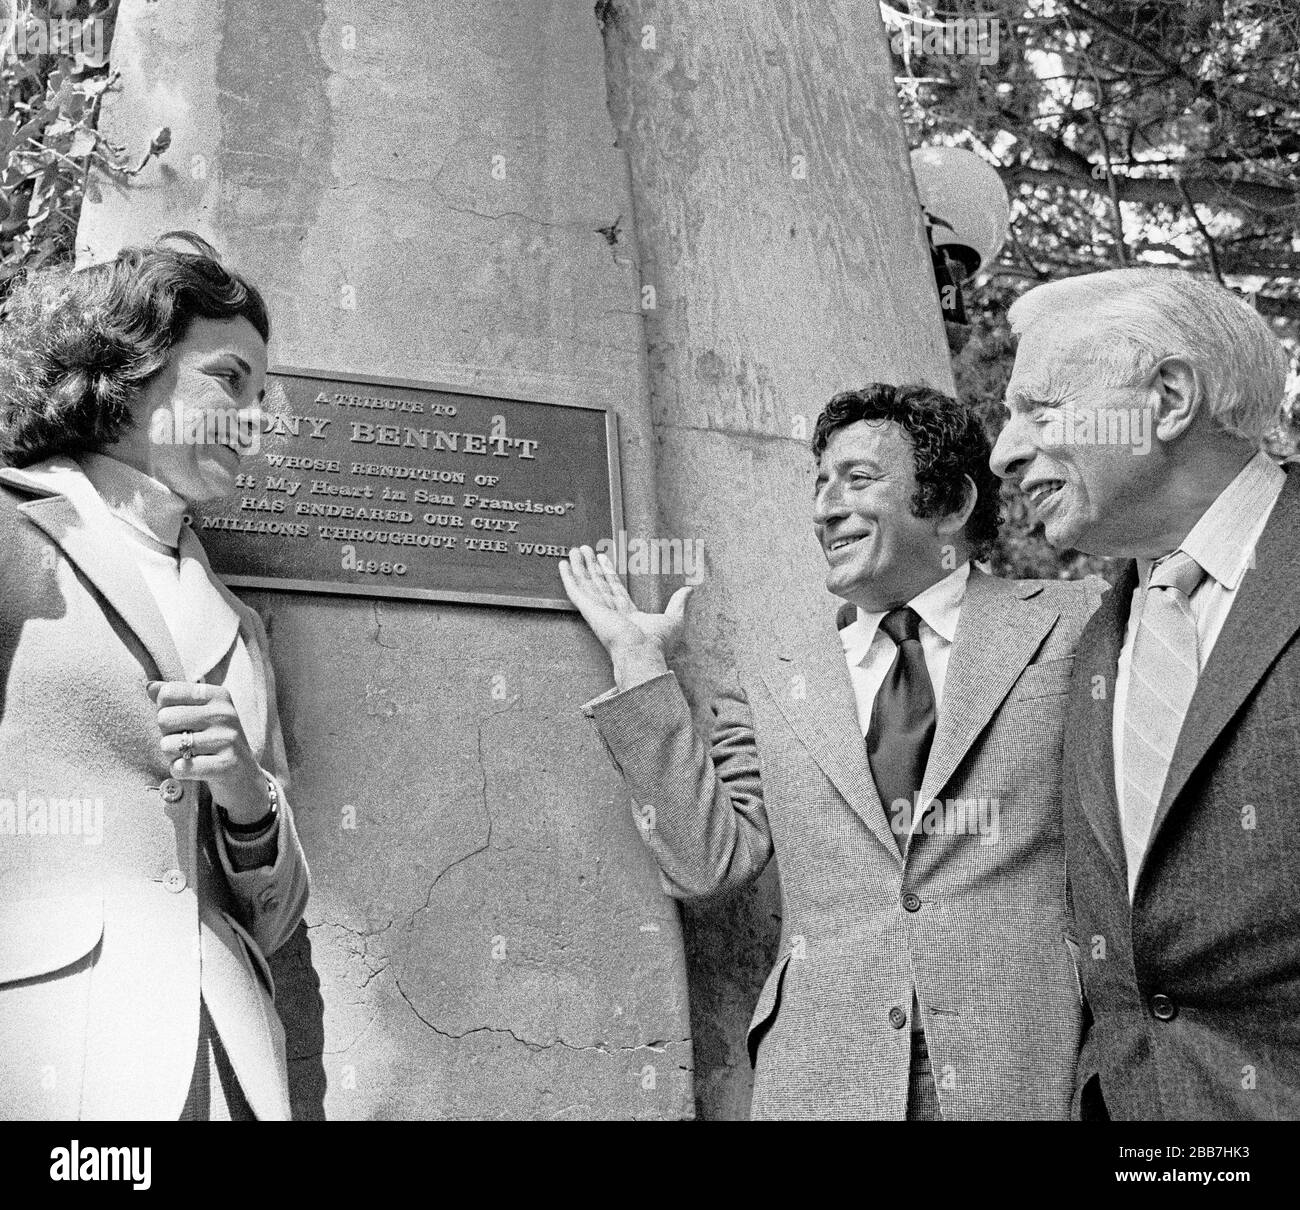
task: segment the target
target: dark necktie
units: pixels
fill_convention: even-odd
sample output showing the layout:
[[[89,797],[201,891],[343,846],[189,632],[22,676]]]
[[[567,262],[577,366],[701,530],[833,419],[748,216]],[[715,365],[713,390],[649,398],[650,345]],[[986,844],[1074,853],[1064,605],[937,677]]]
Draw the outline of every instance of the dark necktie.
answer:
[[[919,636],[920,617],[907,605],[887,613],[879,626],[898,646],[892,665],[875,698],[866,744],[870,769],[901,852],[912,820],[912,808],[916,793],[920,789],[935,728],[936,712],[934,695]]]

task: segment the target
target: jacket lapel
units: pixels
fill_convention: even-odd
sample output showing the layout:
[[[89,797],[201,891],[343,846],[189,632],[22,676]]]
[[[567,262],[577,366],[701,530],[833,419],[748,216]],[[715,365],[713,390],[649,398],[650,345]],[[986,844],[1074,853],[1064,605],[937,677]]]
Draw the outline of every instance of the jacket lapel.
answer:
[[[131,559],[122,557],[120,542],[115,538],[113,518],[101,501],[101,517],[88,496],[75,502],[66,494],[41,495],[19,505],[17,510],[44,532],[95,587],[141,642],[153,661],[160,680],[185,680],[183,668],[169,631],[152,596]],[[0,479],[26,490],[50,491],[54,482],[13,468],[0,469]],[[88,481],[84,481],[95,502],[99,499]],[[65,474],[57,482],[66,482]]]
[[[1115,781],[1113,730],[1117,665],[1137,577],[1136,565],[1128,561],[1115,584],[1104,596],[1081,636],[1077,650],[1070,708],[1081,716],[1067,721],[1067,732],[1074,749],[1080,806],[1100,845],[1123,885],[1128,885]],[[1105,688],[1100,696],[1091,691],[1095,684]]]
[[[949,659],[942,701],[939,705],[936,729],[921,789],[922,811],[943,789],[1060,616],[1057,609],[1037,599],[1041,590],[1031,584],[995,578],[972,566]]]
[[[215,581],[202,546],[187,524],[181,527],[179,546],[181,590],[190,624],[180,638],[184,662],[192,677],[208,678],[216,667],[225,663],[240,630],[241,616],[231,601],[229,591]]]
[[[902,858],[868,766],[865,743],[842,644],[828,614],[812,636],[780,654],[762,673],[773,697],[793,731],[848,804],[901,866]]]
[[[202,671],[212,683],[224,683],[237,637],[242,639],[253,668],[251,683],[247,687],[253,696],[247,703],[248,716],[241,709],[241,719],[250,742],[261,744],[266,733],[269,705],[266,690],[268,679],[261,643],[250,622],[251,608],[239,600],[213,572],[201,543],[188,525],[181,527],[180,550],[185,560],[192,560],[205,578],[205,586],[212,598],[208,612],[215,637]]]
[[[1222,731],[1226,728],[1282,650],[1300,628],[1300,598],[1296,568],[1300,566],[1300,471],[1288,469],[1287,479],[1256,547],[1254,567],[1246,574],[1197,685],[1175,749],[1152,828],[1151,844],[1174,803]]]

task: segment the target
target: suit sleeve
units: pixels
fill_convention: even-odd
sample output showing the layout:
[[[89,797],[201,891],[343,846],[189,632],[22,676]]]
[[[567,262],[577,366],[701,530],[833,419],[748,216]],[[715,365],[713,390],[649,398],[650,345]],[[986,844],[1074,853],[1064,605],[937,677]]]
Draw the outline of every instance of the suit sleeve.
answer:
[[[740,688],[720,695],[713,704],[714,725],[709,747],[696,735],[690,710],[675,675],[669,672],[624,691],[606,695],[584,706],[631,791],[641,835],[659,863],[664,891],[679,899],[702,897],[741,886],[758,876],[772,855],[772,842],[763,799],[758,755],[748,700]]]
[[[289,775],[276,698],[276,688],[265,631],[255,611],[247,610],[245,617],[259,646],[267,683],[267,728],[261,760],[265,772],[275,782],[279,801],[277,826],[266,835],[243,841],[232,838],[218,824],[216,846],[226,877],[238,905],[240,920],[267,956],[284,945],[303,917],[310,890],[309,870],[297,833],[288,795]]]

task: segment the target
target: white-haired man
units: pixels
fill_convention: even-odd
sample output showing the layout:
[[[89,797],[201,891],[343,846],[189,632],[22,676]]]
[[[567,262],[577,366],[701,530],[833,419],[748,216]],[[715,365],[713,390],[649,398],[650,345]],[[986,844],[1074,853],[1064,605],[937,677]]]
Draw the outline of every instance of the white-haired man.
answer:
[[[1009,418],[990,459],[994,470],[1026,490],[1054,547],[1129,559],[1079,641],[1066,734],[1063,804],[1068,871],[1090,1018],[1079,1066],[1074,1112],[1083,1118],[1152,1119],[1295,1118],[1300,1116],[1300,839],[1295,764],[1300,745],[1300,474],[1284,471],[1260,451],[1277,418],[1286,378],[1286,356],[1263,320],[1231,291],[1172,270],[1116,270],[1039,286],[1014,304],[1009,318],[1020,341],[1006,400]]]

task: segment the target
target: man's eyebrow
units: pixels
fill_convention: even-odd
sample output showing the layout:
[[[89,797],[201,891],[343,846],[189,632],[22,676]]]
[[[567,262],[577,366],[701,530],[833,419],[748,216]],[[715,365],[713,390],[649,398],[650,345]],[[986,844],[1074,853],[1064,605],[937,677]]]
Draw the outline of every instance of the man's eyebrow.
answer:
[[[251,375],[252,371],[251,367],[245,359],[238,354],[228,350],[221,350],[214,354],[207,363],[208,367],[214,365],[218,359],[225,357],[229,358],[236,362],[245,376]]]
[[[833,462],[830,467],[824,462],[818,465],[817,476],[819,480],[828,477],[831,469],[840,474],[860,468],[865,468],[877,473],[883,473],[879,463],[866,455],[849,455]]]
[[[1046,383],[1036,381],[1025,384],[1009,384],[1004,400],[1007,407],[1022,406],[1044,401],[1047,397],[1048,388]]]

